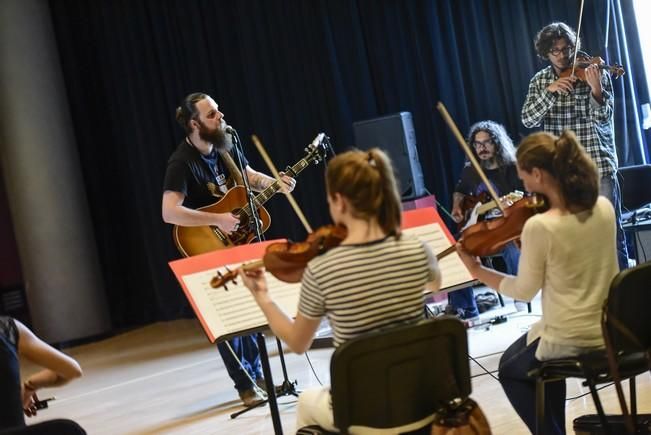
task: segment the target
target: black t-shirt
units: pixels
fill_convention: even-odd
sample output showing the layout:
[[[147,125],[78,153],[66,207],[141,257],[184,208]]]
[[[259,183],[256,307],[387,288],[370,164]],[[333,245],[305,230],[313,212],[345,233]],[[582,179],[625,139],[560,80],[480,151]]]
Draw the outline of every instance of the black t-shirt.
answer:
[[[22,395],[19,362],[17,352],[19,336],[17,328],[13,319],[6,316],[0,316],[0,396],[2,399],[2,404],[0,407],[0,429],[25,425],[22,406]]]
[[[523,185],[517,174],[515,163],[495,169],[482,169],[500,197],[516,190],[523,191]],[[468,162],[463,168],[460,179],[455,188],[455,192],[476,196],[484,192],[488,192],[488,189],[475,170]]]
[[[516,166],[514,163],[495,169],[482,169],[491,183],[497,194],[500,197],[517,190],[524,191],[523,185],[517,174]],[[488,189],[475,170],[468,161],[462,171],[460,179],[457,184],[455,191],[466,195],[478,196],[484,192],[489,193]],[[485,218],[490,219],[502,215],[497,208],[485,215]]]
[[[184,206],[194,209],[214,203],[224,194],[227,189],[235,186],[229,171],[220,155],[214,148],[210,155],[204,156],[184,139],[170,157],[168,161],[164,182],[164,191],[169,190],[185,194]],[[237,152],[234,148],[230,153],[236,163],[238,163]],[[247,166],[248,162],[244,156],[240,154],[243,166]]]

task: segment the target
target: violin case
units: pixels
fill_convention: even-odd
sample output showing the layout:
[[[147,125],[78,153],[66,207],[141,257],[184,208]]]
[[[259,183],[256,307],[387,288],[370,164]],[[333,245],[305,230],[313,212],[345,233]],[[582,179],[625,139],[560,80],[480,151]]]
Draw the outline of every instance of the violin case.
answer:
[[[604,435],[607,433],[604,429],[597,414],[591,414],[577,417],[573,422],[573,428],[576,435]],[[609,433],[612,435],[622,435],[627,434],[623,415],[606,415],[609,426]],[[637,414],[636,434],[651,434],[651,414]]]

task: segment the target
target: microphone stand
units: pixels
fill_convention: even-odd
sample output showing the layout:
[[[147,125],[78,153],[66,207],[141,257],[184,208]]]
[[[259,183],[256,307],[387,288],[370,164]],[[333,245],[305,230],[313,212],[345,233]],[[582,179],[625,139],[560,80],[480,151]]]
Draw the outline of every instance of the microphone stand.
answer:
[[[298,393],[295,387],[297,382],[290,382],[288,376],[281,341],[276,337],[277,346],[284,378],[283,383],[276,389],[272,377],[264,334],[259,331],[256,336],[257,341],[260,352],[260,358],[267,389],[267,399],[253,406],[234,413],[229,416],[233,419],[257,407],[269,402],[272,419],[275,435],[282,435],[282,429],[278,407],[277,398],[286,395],[292,395],[298,398]],[[237,157],[237,163],[242,174],[245,189],[247,194],[248,204],[253,221],[253,228],[255,231],[257,240],[262,242],[263,238],[260,220],[254,195],[249,182],[248,175],[242,161],[243,151],[242,144],[236,130],[231,128],[230,131]]]

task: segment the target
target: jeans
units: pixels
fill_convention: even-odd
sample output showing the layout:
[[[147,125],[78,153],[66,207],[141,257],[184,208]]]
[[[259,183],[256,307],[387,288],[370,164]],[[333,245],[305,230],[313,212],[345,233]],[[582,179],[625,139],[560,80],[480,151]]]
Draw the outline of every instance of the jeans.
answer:
[[[463,310],[463,315],[461,316],[465,319],[478,316],[479,312],[474,295],[473,287],[468,287],[454,291],[453,291],[448,294],[448,301],[451,306],[457,310]]]
[[[537,367],[540,363],[535,357],[536,350],[541,339],[537,339],[529,345],[526,345],[527,335],[525,334],[509,346],[500,359],[499,368],[499,381],[512,406],[532,433],[536,433],[536,380],[527,376],[528,371]],[[545,383],[545,419],[543,433],[547,435],[565,435],[565,405],[566,387],[565,380]]]
[[[253,380],[263,378],[258,346],[254,335],[247,335],[233,338],[228,340],[238,359],[235,359],[225,342],[218,343],[217,346],[229,375],[234,382],[234,387],[240,392],[254,387],[251,382],[238,362],[239,360]]]
[[[505,273],[512,275],[517,275],[520,255],[520,249],[516,246],[515,242],[511,242],[505,247],[501,253],[504,259],[506,267]]]
[[[621,222],[621,192],[619,183],[616,174],[612,174],[601,178],[600,183],[600,194],[608,198],[611,202],[615,210],[616,220],[616,241],[618,261],[620,270],[628,269],[628,254],[625,235]]]

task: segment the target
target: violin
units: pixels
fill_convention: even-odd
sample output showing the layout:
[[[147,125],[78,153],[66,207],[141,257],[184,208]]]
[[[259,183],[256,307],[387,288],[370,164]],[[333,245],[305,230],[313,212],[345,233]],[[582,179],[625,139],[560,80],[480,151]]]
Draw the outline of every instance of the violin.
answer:
[[[592,57],[582,52],[577,53],[576,62],[574,65],[574,75],[580,80],[586,82],[585,69],[591,65],[597,65],[602,70],[606,70],[617,79],[626,73],[622,66],[617,64],[611,65],[607,65],[603,59],[598,56]],[[559,77],[571,77],[573,68],[570,66],[559,73]]]
[[[545,207],[545,202],[539,197],[534,195],[517,201],[510,207],[505,209],[502,217],[477,223],[463,230],[459,242],[468,253],[478,257],[493,255],[501,251],[509,243],[518,239],[525,223],[530,217],[539,212]],[[439,260],[456,250],[456,244],[436,255]]]
[[[235,280],[241,271],[258,269],[263,267],[276,278],[282,281],[292,283],[300,282],[305,268],[308,262],[315,257],[324,253],[330,249],[339,245],[347,237],[347,229],[341,225],[328,225],[319,228],[313,232],[302,242],[281,242],[268,244],[263,259],[245,264],[234,270],[229,270],[224,274],[218,271],[216,276],[211,279],[210,283],[211,287],[216,288],[223,286],[227,289],[226,284],[232,280],[236,284]]]

